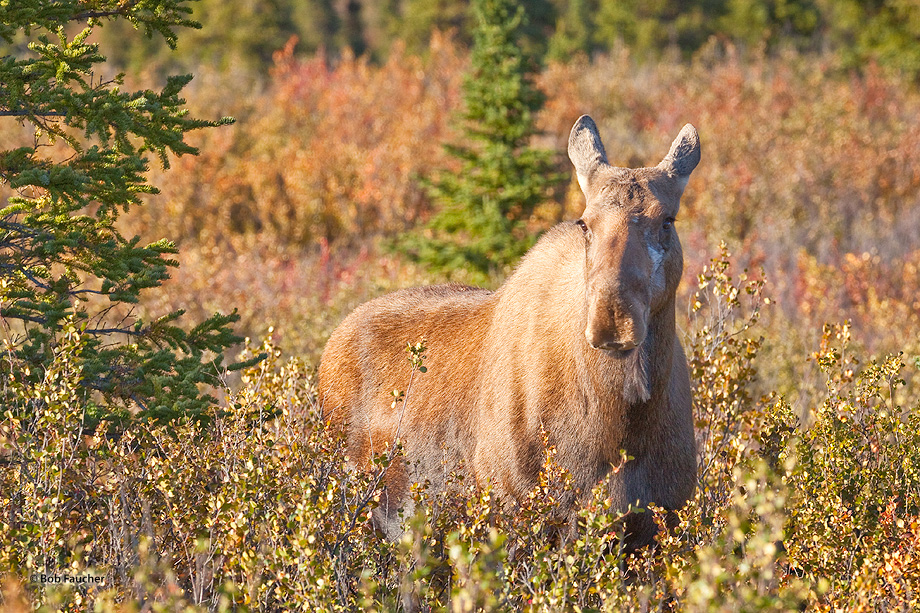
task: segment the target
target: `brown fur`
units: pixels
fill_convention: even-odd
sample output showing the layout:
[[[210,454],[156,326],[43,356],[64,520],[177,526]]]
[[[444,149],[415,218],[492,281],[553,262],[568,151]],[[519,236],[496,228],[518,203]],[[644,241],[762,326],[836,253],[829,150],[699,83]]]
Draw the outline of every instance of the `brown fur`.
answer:
[[[604,478],[617,508],[653,502],[671,510],[683,506],[697,483],[688,365],[676,334],[674,296],[683,268],[679,239],[667,222],[676,215],[684,185],[700,156],[696,130],[686,126],[663,162],[656,167],[632,170],[609,167],[595,124],[585,116],[574,126],[568,149],[588,202],[583,221],[562,223],[545,234],[503,286],[495,292],[455,285],[407,289],[379,298],[356,309],[333,333],[323,354],[319,376],[321,402],[331,421],[346,429],[350,459],[359,466],[393,442],[398,430],[408,462],[391,468],[386,478],[388,499],[377,519],[391,539],[402,534],[396,515],[411,482],[429,480],[433,488],[443,488],[445,467],[459,467],[479,484],[492,483],[505,498],[522,497],[535,485],[543,456],[541,427],[557,450],[557,461],[572,474],[582,494]],[[407,390],[411,368],[404,347],[424,339],[427,345],[426,373],[417,373],[405,404],[392,408],[392,390]],[[630,525],[630,545],[642,545],[654,538],[655,528],[648,515],[639,515]],[[635,458],[615,473],[622,449]]]

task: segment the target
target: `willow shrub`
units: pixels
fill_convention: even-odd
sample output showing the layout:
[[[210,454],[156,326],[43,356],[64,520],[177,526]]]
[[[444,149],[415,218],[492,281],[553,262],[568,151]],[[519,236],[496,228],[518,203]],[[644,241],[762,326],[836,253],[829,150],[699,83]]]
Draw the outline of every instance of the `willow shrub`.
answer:
[[[379,498],[381,475],[399,458],[399,444],[374,460],[368,472],[354,472],[348,465],[342,437],[326,427],[316,402],[312,369],[299,360],[284,361],[269,339],[240,358],[264,351],[269,358],[244,370],[241,388],[211,410],[210,420],[138,425],[113,439],[102,424],[90,435],[81,434],[80,359],[85,342],[74,324],[37,382],[3,383],[6,396],[35,410],[7,407],[2,423],[4,471],[0,477],[0,573],[6,575],[5,606],[57,610],[140,608],[146,610],[397,610],[403,576],[416,582],[421,600],[433,610],[642,611],[663,608],[691,611],[911,610],[920,592],[920,472],[919,407],[900,409],[905,367],[901,355],[873,362],[851,354],[847,326],[829,326],[814,358],[824,372],[827,391],[800,420],[783,397],[754,394],[760,343],[756,321],[767,304],[761,278],[734,272],[724,249],[701,273],[687,345],[695,387],[700,486],[672,530],[664,529],[664,512],[652,509],[663,528],[657,548],[626,556],[618,547],[624,524],[598,488],[582,508],[574,531],[555,510],[574,493],[550,446],[539,484],[514,508],[503,506],[492,490],[479,491],[454,471],[449,492],[433,493],[418,485],[416,512],[405,519],[409,530],[399,543],[388,543],[374,534],[368,519]],[[34,575],[104,576],[103,586],[75,588],[35,582]],[[410,346],[405,368],[423,367]]]

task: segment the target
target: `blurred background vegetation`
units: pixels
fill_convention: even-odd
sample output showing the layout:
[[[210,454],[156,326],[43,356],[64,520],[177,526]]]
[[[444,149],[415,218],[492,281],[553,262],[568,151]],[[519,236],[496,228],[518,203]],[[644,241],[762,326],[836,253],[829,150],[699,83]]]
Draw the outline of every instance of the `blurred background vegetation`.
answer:
[[[855,340],[873,352],[918,351],[920,259],[920,172],[914,161],[920,148],[920,8],[904,1],[759,0],[656,2],[600,0],[526,2],[519,46],[530,60],[527,73],[544,101],[535,111],[529,146],[548,155],[566,181],[523,211],[509,211],[521,236],[532,238],[559,220],[578,217],[582,203],[564,154],[567,132],[580,113],[589,112],[598,122],[614,164],[635,166],[657,163],[683,122],[694,122],[703,137],[704,157],[685,194],[679,227],[687,258],[684,297],[692,290],[695,277],[724,239],[742,267],[765,272],[775,304],[764,321],[775,340],[764,388],[799,393],[804,374],[798,356],[816,345],[823,322],[852,319]],[[445,208],[431,184],[462,173],[464,161],[444,146],[475,148],[464,92],[475,23],[466,1],[430,0],[325,2],[320,0],[230,1],[203,0],[191,6],[204,28],[184,32],[174,52],[143,37],[124,21],[100,28],[99,42],[113,70],[125,70],[143,85],[175,70],[192,70],[197,76],[185,91],[192,114],[203,117],[235,116],[236,124],[191,136],[202,155],[177,159],[169,172],[153,169],[151,182],[163,192],[125,222],[125,233],[179,241],[181,264],[169,288],[145,306],[156,313],[182,306],[200,315],[239,306],[244,334],[257,336],[272,322],[281,347],[315,362],[332,327],[356,304],[395,287],[447,279],[442,267],[408,260],[385,248],[410,233],[425,238]],[[450,278],[497,286],[510,270],[502,263],[486,276],[455,270]]]
[[[803,52],[831,52],[840,55],[845,67],[861,67],[871,60],[915,75],[920,68],[920,50],[916,45],[920,30],[920,7],[908,0],[602,0],[534,0],[522,3],[528,13],[525,47],[556,60],[566,60],[579,53],[605,53],[623,44],[639,59],[654,61],[675,51],[688,60],[715,38],[752,49],[793,49]],[[471,45],[475,23],[465,0],[200,0],[194,4],[192,17],[206,26],[183,36],[175,53],[157,38],[145,42],[130,34],[131,24],[121,22],[107,29],[102,38],[103,50],[116,65],[138,69],[173,67],[195,69],[204,64],[223,70],[235,65],[262,71],[271,65],[273,54],[295,35],[297,54],[312,54],[322,50],[333,58],[347,51],[383,63],[397,44],[404,44],[409,53],[426,55],[433,31],[451,32],[455,41],[463,47]]]

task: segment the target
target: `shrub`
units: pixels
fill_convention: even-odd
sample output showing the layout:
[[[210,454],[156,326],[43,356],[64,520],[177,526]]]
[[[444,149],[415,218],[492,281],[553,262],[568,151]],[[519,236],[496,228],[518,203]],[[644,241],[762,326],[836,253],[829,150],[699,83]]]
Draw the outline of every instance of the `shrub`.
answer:
[[[541,479],[530,494],[513,505],[452,475],[450,488],[436,493],[415,487],[416,510],[400,543],[388,543],[373,533],[370,520],[385,470],[400,458],[398,441],[363,474],[350,470],[341,436],[328,428],[316,404],[312,370],[300,360],[283,361],[270,340],[245,350],[240,361],[262,352],[269,357],[242,370],[241,389],[210,409],[211,420],[142,425],[110,437],[104,424],[83,436],[84,407],[79,393],[80,355],[87,344],[77,325],[69,324],[43,378],[34,384],[12,381],[2,390],[10,400],[0,425],[5,470],[0,478],[0,574],[13,576],[3,589],[5,603],[59,610],[113,610],[127,603],[153,610],[224,610],[235,609],[396,610],[405,569],[424,605],[436,609],[549,611],[554,610],[643,611],[660,608],[691,611],[876,610],[916,607],[920,561],[918,407],[903,412],[896,403],[904,366],[898,356],[864,366],[848,351],[848,327],[829,327],[816,357],[827,378],[827,395],[803,423],[781,397],[753,393],[760,343],[755,327],[765,300],[762,280],[735,271],[724,249],[701,274],[690,350],[700,454],[700,488],[670,528],[661,509],[651,509],[661,528],[657,547],[627,555],[618,547],[625,526],[600,487],[580,510],[578,524],[572,528],[555,512],[561,500],[574,495],[548,444]],[[103,587],[73,588],[27,581],[38,573],[104,576]],[[409,355],[406,369],[423,367],[419,355]],[[24,420],[23,404],[40,408]]]
[[[195,142],[202,150],[202,156],[177,160],[178,176],[164,187],[160,204],[125,222],[144,235],[161,228],[186,243],[203,243],[208,248],[230,242],[237,251],[251,248],[254,241],[275,247],[316,248],[323,239],[335,247],[365,245],[374,237],[403,231],[429,210],[429,202],[414,177],[445,162],[440,143],[452,138],[447,119],[459,105],[461,76],[467,60],[447,37],[433,37],[425,59],[395,49],[381,67],[347,54],[336,61],[321,54],[304,60],[295,55],[293,44],[277,52],[264,89],[253,86],[240,96],[227,97],[224,92],[240,88],[236,78],[213,78],[209,86],[199,90],[198,106],[228,109],[238,121],[227,129],[200,134]]]
[[[802,434],[796,448],[797,465],[787,479],[793,495],[789,508],[788,545],[789,559],[796,572],[815,583],[823,582],[826,592],[821,600],[857,610],[876,610],[894,601],[906,611],[918,606],[916,572],[901,576],[891,571],[917,565],[917,523],[920,501],[920,405],[906,410],[897,403],[897,392],[904,384],[902,355],[894,355],[862,365],[860,359],[849,352],[850,330],[847,325],[826,326],[820,350],[814,355],[827,379],[827,398],[814,409],[812,426]]]

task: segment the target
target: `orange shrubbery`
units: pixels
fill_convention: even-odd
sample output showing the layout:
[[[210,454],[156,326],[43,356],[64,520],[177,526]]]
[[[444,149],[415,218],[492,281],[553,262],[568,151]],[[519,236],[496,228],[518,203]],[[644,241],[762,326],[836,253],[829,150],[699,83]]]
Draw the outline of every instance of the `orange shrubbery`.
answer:
[[[920,286],[920,248],[896,259],[885,259],[876,252],[844,253],[841,262],[831,265],[819,263],[816,258],[804,252],[800,254],[796,278],[801,285],[797,290],[800,311],[813,321],[841,321],[849,318],[866,339],[886,339],[897,348],[913,353],[920,353],[920,339],[910,334],[920,329],[920,294],[916,291]]]
[[[157,297],[143,305],[154,314],[182,307],[192,316],[210,314],[230,303],[239,311],[241,333],[254,338],[262,336],[270,325],[275,325],[274,340],[286,351],[316,363],[329,334],[353,308],[379,294],[416,282],[418,276],[414,269],[389,256],[371,256],[368,250],[335,253],[321,245],[318,253],[299,247],[262,244],[240,246],[228,243],[184,246],[180,255],[182,266],[177,269]]]
[[[293,57],[293,43],[277,53],[267,86],[229,110],[240,115],[235,126],[202,134],[196,144],[203,152],[197,157],[178,160],[175,170],[153,180],[164,192],[136,223],[144,230],[211,244],[255,233],[266,244],[315,245],[320,239],[353,244],[370,236],[404,230],[425,210],[425,201],[415,176],[446,163],[441,144],[450,139],[448,119],[459,103],[459,86],[466,60],[446,38],[434,37],[426,60],[395,50],[383,66],[371,66],[366,58],[344,57],[334,65],[322,54],[306,60]],[[206,101],[238,93],[202,91]]]
[[[441,145],[451,138],[449,117],[458,106],[465,56],[447,38],[435,36],[424,60],[395,50],[383,66],[371,65],[366,58],[345,57],[334,63],[322,55],[307,59],[294,57],[291,44],[277,53],[268,83],[262,87],[235,84],[229,76],[205,75],[189,104],[207,116],[225,112],[237,117],[236,125],[195,135],[201,155],[177,159],[170,170],[153,169],[152,182],[163,192],[123,221],[127,232],[137,232],[146,238],[168,237],[179,242],[181,265],[163,291],[144,307],[155,314],[171,308],[185,308],[193,314],[210,313],[231,304],[240,310],[242,334],[260,337],[270,323],[277,323],[277,339],[285,349],[316,359],[328,334],[350,309],[384,289],[393,289],[415,275],[396,260],[376,256],[374,238],[409,228],[429,207],[416,177],[448,162]]]

